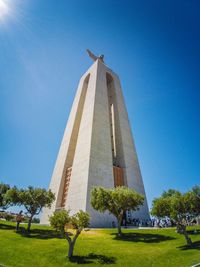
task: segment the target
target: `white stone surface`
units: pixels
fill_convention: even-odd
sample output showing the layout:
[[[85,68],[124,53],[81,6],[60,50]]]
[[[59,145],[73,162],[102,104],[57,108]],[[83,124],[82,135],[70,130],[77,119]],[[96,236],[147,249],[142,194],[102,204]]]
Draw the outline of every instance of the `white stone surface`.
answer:
[[[108,188],[114,187],[113,167],[112,146],[110,122],[110,105],[108,99],[108,92],[106,74],[109,73],[112,77],[113,82],[112,84],[114,92],[113,100],[114,102],[116,151],[121,167],[123,167],[127,185],[145,196],[145,192],[133,139],[126,109],[118,76],[99,60],[96,60],[86,73],[81,78],[78,89],[72,108],[63,138],[50,184],[50,189],[56,194],[56,200],[50,209],[45,209],[41,219],[41,223],[48,223],[48,218],[56,208],[59,208],[61,202],[65,172],[66,168],[72,166],[72,173],[65,207],[73,214],[81,209],[90,213],[91,217],[91,227],[110,227],[115,218],[107,213],[101,214],[93,210],[90,204],[90,191],[93,186],[102,186]],[[147,203],[145,198],[144,206],[138,211],[134,213],[135,218],[148,219],[149,215]],[[88,85],[83,81],[88,80],[88,74],[90,75]]]

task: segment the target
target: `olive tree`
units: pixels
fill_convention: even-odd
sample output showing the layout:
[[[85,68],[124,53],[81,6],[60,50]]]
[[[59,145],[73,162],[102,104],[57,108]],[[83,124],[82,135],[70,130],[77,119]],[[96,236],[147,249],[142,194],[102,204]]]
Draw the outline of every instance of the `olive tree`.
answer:
[[[4,210],[8,208],[9,207],[11,203],[10,203],[9,199],[6,198],[5,195],[6,197],[6,192],[10,189],[10,185],[2,183],[0,183],[0,208]]]
[[[161,197],[153,199],[151,214],[156,217],[160,219],[164,218],[168,218],[174,221],[176,225],[177,229],[177,233],[183,234],[186,240],[188,246],[192,246],[192,241],[187,232],[186,227],[193,219],[200,215],[200,194],[197,194],[194,189],[182,194],[178,191],[174,190],[169,190],[163,193]],[[197,192],[198,187],[195,187]],[[200,187],[199,190],[200,193]]]
[[[68,254],[68,258],[70,259],[73,255],[73,254],[75,243],[78,237],[81,233],[83,229],[88,227],[89,225],[89,220],[90,218],[88,213],[81,210],[72,216],[69,215],[69,211],[63,210],[58,210],[60,211],[55,211],[53,215],[50,218],[50,223],[53,228],[57,231],[61,233],[61,235],[67,239],[69,245]],[[75,234],[74,232],[68,232],[68,228],[72,228],[75,230]]]
[[[123,217],[123,215],[126,211],[130,210],[134,211],[139,209],[139,207],[143,204],[144,200],[144,196],[140,194],[135,191],[124,186],[120,186],[122,187],[111,188],[95,187],[91,190],[91,204],[94,209],[100,212],[103,212],[108,211],[116,217],[118,224],[118,234],[120,237],[122,233],[121,230],[121,225]]]
[[[32,220],[34,216],[39,214],[41,211],[43,207],[51,207],[51,205],[55,199],[55,197],[51,190],[46,191],[48,190],[41,188],[34,188],[30,186],[26,189],[19,189],[15,187],[7,191],[6,196],[9,201],[16,205],[22,206],[22,204],[25,208],[29,217],[28,225],[27,230],[30,231]]]
[[[200,186],[199,186],[195,185],[197,186],[192,187],[192,192],[196,194],[196,195],[200,197]]]

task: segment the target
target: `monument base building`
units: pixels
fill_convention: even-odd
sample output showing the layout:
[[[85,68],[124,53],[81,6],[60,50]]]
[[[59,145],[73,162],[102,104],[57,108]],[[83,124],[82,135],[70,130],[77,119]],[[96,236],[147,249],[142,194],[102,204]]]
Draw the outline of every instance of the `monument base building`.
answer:
[[[49,188],[55,193],[56,199],[50,209],[45,207],[41,219],[41,224],[49,224],[49,218],[55,210],[63,209],[70,210],[71,215],[81,210],[86,211],[91,215],[90,227],[111,227],[115,218],[107,212],[103,214],[96,211],[91,207],[90,200],[90,193],[93,186],[101,186],[107,188],[111,188],[124,185],[135,190],[145,197],[144,205],[137,211],[130,214],[130,218],[138,218],[144,220],[150,219],[144,187],[134,143],[119,79],[117,75],[104,64],[102,57],[96,57],[93,64],[81,78],[68,121],[58,155]]]

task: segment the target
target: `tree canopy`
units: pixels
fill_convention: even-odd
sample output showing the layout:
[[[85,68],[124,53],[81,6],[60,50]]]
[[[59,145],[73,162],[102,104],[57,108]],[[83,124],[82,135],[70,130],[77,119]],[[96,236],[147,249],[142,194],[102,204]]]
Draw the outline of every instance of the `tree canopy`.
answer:
[[[6,197],[6,192],[10,189],[10,185],[2,183],[0,183],[0,208],[3,209],[7,209],[11,203],[10,204],[9,199],[6,198],[5,195]]]
[[[124,186],[120,186],[122,187],[111,188],[111,189],[100,187],[94,187],[91,192],[91,204],[94,209],[100,212],[105,212],[106,210],[108,211],[116,217],[118,222],[118,234],[121,235],[121,226],[123,215],[127,210],[131,210],[133,211],[138,210],[141,205],[143,204],[144,200],[144,196],[140,194],[135,191]]]
[[[153,199],[151,214],[159,218],[168,218],[172,220],[176,223],[177,227],[177,232],[183,234],[184,234],[185,237],[188,245],[192,246],[192,242],[188,235],[186,230],[186,226],[194,219],[198,216],[200,215],[200,197],[199,192],[200,190],[199,186],[195,187],[191,190],[185,193],[182,193],[178,191],[174,190],[171,189],[166,192],[162,193],[161,197]]]
[[[200,196],[200,186],[195,185],[197,186],[192,187],[192,192],[199,196]]]
[[[34,188],[30,186],[26,189],[19,189],[16,187],[14,187],[7,191],[6,196],[7,199],[14,204],[19,206],[23,205],[27,211],[30,217],[29,216],[29,221],[27,230],[30,231],[31,224],[33,217],[33,216],[38,215],[41,211],[43,207],[48,207],[50,208],[52,203],[55,199],[55,197],[51,190],[46,191],[48,190],[41,188]]]

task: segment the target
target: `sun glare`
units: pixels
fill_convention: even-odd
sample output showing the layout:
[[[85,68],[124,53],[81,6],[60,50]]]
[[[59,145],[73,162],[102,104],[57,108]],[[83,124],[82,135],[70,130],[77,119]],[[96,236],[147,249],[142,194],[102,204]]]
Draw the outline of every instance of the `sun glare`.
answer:
[[[1,20],[6,16],[8,15],[10,10],[7,2],[5,1],[7,0],[0,0],[0,20]]]

